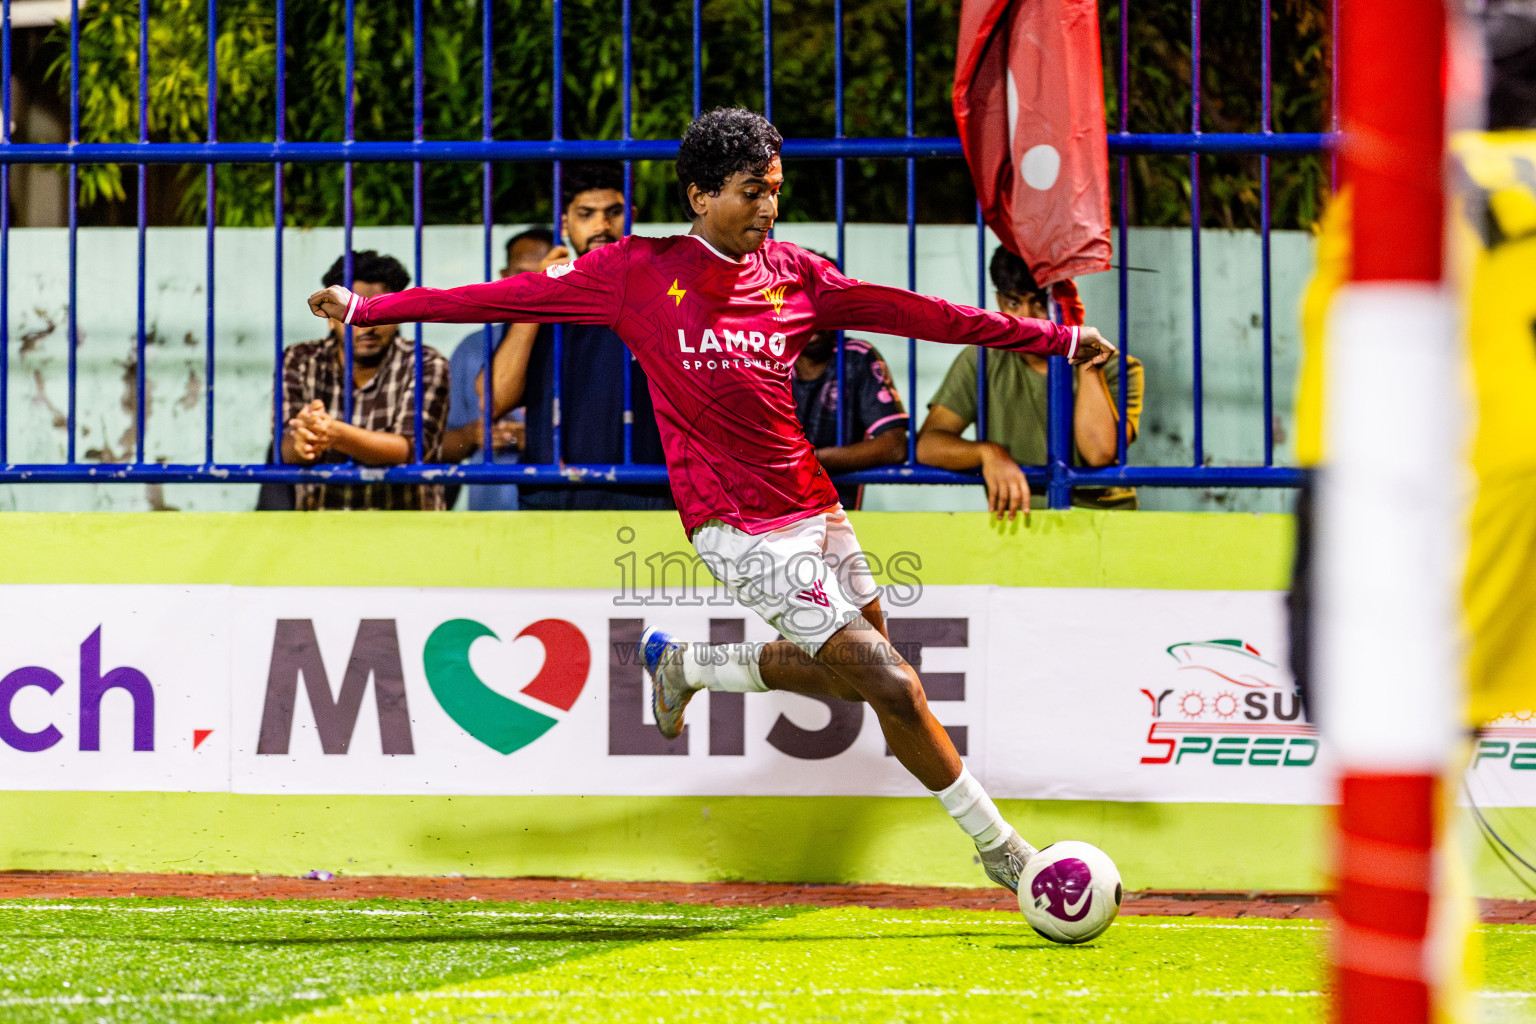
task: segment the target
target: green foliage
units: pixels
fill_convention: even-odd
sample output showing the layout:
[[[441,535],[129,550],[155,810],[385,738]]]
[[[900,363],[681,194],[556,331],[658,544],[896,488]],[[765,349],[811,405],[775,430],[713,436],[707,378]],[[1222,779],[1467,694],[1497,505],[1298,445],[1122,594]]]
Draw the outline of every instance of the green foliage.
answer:
[[[1192,124],[1191,0],[1158,0],[1156,4],[1131,3],[1128,127],[1131,132],[1188,132]],[[1209,132],[1255,132],[1263,130],[1262,8],[1258,2],[1206,3],[1201,4],[1201,130]],[[1322,0],[1273,0],[1271,16],[1273,79],[1271,130],[1279,132],[1320,132],[1329,128],[1331,62],[1327,8]],[[1201,158],[1203,223],[1207,226],[1257,228],[1260,221],[1261,160],[1257,155]],[[1188,157],[1137,156],[1130,159],[1130,221],[1151,226],[1190,223],[1190,178]],[[1273,219],[1278,227],[1306,227],[1317,218],[1328,177],[1323,156],[1272,159]],[[1112,131],[1119,126],[1120,0],[1108,0],[1102,10],[1106,116]]]
[[[849,0],[844,10],[844,125],[848,137],[905,134],[905,0]],[[497,139],[547,139],[552,123],[551,0],[493,0],[492,136]],[[789,138],[835,135],[833,0],[774,0],[773,120]],[[217,0],[218,136],[223,141],[271,141],[276,129],[276,33],[271,0]],[[424,0],[423,136],[435,140],[482,138],[482,10],[479,0]],[[344,139],[344,0],[309,0],[288,4],[285,135],[296,142]],[[207,134],[206,0],[150,0],[149,138],[156,141],[201,141]],[[355,139],[408,140],[413,136],[413,10],[406,0],[356,0]],[[564,136],[575,139],[619,138],[623,130],[621,0],[565,0]],[[129,141],[138,138],[138,0],[95,0],[81,9],[82,140]],[[675,139],[692,116],[693,77],[691,4],[634,4],[633,136],[644,139]],[[1190,118],[1189,0],[1161,0],[1132,6],[1130,130],[1187,131]],[[1202,128],[1211,131],[1259,130],[1259,4],[1203,5]],[[1327,20],[1323,0],[1274,0],[1274,129],[1321,131],[1328,107]],[[758,0],[704,0],[703,105],[763,105],[761,7]],[[960,0],[924,0],[914,12],[914,131],[920,135],[953,135],[950,97]],[[1190,181],[1185,158],[1137,157],[1130,160],[1131,221],[1143,224],[1188,223]],[[1213,226],[1257,227],[1260,165],[1257,156],[1202,160],[1204,221]],[[888,222],[906,219],[905,161],[849,160],[845,168],[849,219]],[[297,164],[283,168],[284,212],[290,225],[337,224],[344,218],[343,169],[337,165]],[[483,166],[461,162],[421,167],[423,215],[427,223],[472,223],[482,216]],[[218,222],[231,225],[272,224],[278,173],[266,165],[223,165],[216,171]],[[409,165],[356,164],[353,171],[357,224],[410,223],[415,169]],[[492,167],[492,216],[502,222],[551,219],[550,166],[542,163],[502,163]],[[919,161],[916,203],[920,221],[965,223],[973,217],[974,193],[960,161]],[[1275,224],[1305,226],[1315,218],[1326,174],[1319,158],[1273,161]],[[799,161],[786,191],[783,215],[790,220],[829,220],[835,214],[835,173],[832,161]],[[678,219],[670,162],[640,162],[635,165],[635,192],[642,219]],[[1107,115],[1112,128],[1118,124],[1118,5],[1107,1],[1103,11]],[[125,201],[121,167],[81,168],[82,204]],[[205,217],[201,167],[186,167],[176,176],[179,220],[195,224]],[[54,33],[56,82],[68,89],[67,31]]]

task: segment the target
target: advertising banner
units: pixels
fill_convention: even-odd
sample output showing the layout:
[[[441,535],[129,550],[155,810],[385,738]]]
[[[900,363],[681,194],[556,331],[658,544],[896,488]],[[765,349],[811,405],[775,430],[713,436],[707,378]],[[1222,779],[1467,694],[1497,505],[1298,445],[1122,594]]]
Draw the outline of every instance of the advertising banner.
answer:
[[[641,795],[922,795],[922,790],[888,752],[874,715],[864,705],[785,694],[700,694],[690,706],[685,734],[668,742],[655,730],[635,644],[648,624],[695,642],[769,642],[776,635],[723,591],[622,590],[29,585],[0,588],[0,789],[344,794]],[[1320,804],[1333,802],[1331,762],[1284,665],[1282,595],[1276,592],[1025,588],[978,586],[885,587],[884,600],[892,640],[919,671],[932,708],[973,770],[997,797],[1174,802]],[[1513,717],[1476,747],[1470,782],[1484,805],[1536,806],[1536,727]]]

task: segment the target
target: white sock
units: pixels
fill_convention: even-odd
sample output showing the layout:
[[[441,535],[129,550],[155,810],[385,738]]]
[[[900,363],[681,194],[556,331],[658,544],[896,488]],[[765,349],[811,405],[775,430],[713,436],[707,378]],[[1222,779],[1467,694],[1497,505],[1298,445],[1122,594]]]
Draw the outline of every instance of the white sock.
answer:
[[[980,850],[989,851],[1002,845],[1012,837],[1014,830],[1004,819],[981,785],[966,768],[962,767],[961,775],[951,785],[940,791],[930,791],[940,802],[961,828],[973,839]]]
[[[754,643],[732,643],[728,644],[688,644],[683,654],[684,679],[691,688],[725,692],[766,692],[769,688],[762,680],[758,660],[761,646]]]

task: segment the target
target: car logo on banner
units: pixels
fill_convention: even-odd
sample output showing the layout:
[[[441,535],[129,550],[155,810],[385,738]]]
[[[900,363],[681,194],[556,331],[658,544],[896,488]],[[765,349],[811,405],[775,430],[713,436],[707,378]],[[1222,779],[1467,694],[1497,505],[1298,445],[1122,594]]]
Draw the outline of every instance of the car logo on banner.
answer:
[[[430,688],[444,711],[471,736],[502,754],[510,754],[544,735],[575,703],[585,685],[591,661],[587,640],[575,625],[562,619],[544,619],[525,627],[513,640],[532,635],[543,643],[546,658],[535,678],[518,692],[545,710],[541,710],[504,696],[481,681],[470,664],[469,649],[481,637],[499,638],[489,627],[471,619],[455,619],[440,624],[429,637],[423,651],[424,669]]]
[[[1319,748],[1316,728],[1309,722],[1303,700],[1290,685],[1289,676],[1274,662],[1265,658],[1256,646],[1240,638],[1179,642],[1166,647],[1178,685],[1140,690],[1150,703],[1152,721],[1145,740],[1153,750],[1140,758],[1142,765],[1202,764],[1223,767],[1310,767],[1316,760]]]

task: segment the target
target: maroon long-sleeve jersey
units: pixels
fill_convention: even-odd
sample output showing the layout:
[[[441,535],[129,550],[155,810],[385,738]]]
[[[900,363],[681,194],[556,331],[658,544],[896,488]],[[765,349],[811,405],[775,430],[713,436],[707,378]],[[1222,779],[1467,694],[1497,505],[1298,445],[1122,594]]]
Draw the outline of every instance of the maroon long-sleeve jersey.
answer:
[[[466,323],[517,321],[601,324],[617,332],[647,372],[674,494],[686,531],[714,519],[756,535],[836,507],[839,499],[796,418],[791,379],[796,358],[815,330],[865,331],[1069,357],[1077,348],[1077,328],[981,310],[846,277],[828,262],[795,245],[771,240],[738,262],[720,253],[696,235],[655,238],[630,236],[540,274],[526,274],[450,289],[417,288],[371,297],[353,296],[347,322],[362,325],[424,321]]]

